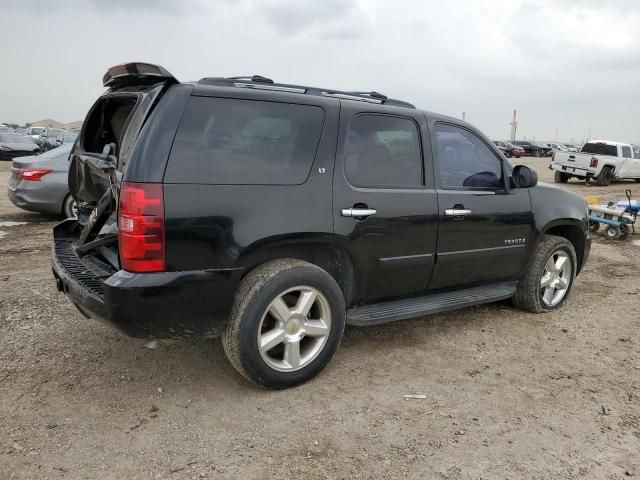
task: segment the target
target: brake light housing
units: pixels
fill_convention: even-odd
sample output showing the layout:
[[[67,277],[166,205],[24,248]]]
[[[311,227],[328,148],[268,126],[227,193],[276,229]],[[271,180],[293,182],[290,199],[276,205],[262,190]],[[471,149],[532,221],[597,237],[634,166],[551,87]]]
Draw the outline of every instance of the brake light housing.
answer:
[[[144,183],[122,182],[119,196],[118,215],[118,237],[121,268],[128,271],[136,273],[165,271],[165,239],[163,187],[161,183]]]
[[[598,158],[594,157],[592,157],[590,163],[590,167],[593,168],[597,168],[598,164]]]
[[[53,171],[51,168],[22,168],[18,170],[18,178],[22,180],[31,181],[40,181],[43,176]]]

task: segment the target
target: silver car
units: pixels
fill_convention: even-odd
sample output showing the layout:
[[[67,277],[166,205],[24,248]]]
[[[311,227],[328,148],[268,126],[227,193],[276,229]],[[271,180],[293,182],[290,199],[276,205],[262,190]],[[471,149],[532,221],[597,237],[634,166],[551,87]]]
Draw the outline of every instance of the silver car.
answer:
[[[8,185],[8,195],[13,204],[26,210],[45,213],[61,214],[68,218],[76,216],[76,208],[74,200],[69,193],[68,180],[69,156],[74,143],[65,143],[64,145],[37,156],[24,157],[13,160],[11,176]]]

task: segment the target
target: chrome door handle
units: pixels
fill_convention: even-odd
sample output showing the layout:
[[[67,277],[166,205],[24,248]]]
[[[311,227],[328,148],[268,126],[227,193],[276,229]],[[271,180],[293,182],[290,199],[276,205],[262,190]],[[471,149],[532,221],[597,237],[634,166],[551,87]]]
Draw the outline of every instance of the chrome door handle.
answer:
[[[452,208],[454,209],[445,209],[445,215],[449,217],[456,217],[463,218],[472,213],[471,210],[467,209],[458,209]]]
[[[376,214],[378,212],[374,209],[364,208],[343,208],[341,211],[341,216],[346,217],[353,217],[357,218],[362,217],[368,217]]]

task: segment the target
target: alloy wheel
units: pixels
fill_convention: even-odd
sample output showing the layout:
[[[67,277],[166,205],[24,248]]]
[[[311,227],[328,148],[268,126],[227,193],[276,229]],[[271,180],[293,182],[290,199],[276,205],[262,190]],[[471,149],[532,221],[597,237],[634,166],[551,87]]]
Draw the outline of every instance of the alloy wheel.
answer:
[[[545,305],[549,307],[553,307],[559,304],[563,300],[567,293],[569,288],[573,272],[572,271],[573,267],[569,257],[563,250],[558,250],[551,255],[547,261],[540,282],[542,300]]]
[[[298,286],[289,289],[279,295],[270,303],[262,317],[258,330],[257,341],[260,354],[265,363],[275,370],[285,372],[291,372],[299,370],[307,366],[320,354],[327,342],[331,331],[331,309],[325,296],[317,289],[307,286]]]

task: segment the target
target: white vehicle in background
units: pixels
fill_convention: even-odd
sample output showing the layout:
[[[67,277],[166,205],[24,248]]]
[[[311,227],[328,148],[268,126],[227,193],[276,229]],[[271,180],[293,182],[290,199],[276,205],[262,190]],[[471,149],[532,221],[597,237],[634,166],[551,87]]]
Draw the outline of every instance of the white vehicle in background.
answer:
[[[556,151],[562,151],[577,152],[580,150],[579,149],[573,146],[561,143],[555,142],[551,142],[546,145]]]
[[[640,159],[635,158],[632,145],[624,143],[602,140],[590,140],[582,146],[581,150],[577,153],[565,151],[554,151],[550,168],[555,171],[555,183],[565,183],[573,177],[590,182],[593,178],[598,186],[608,186],[613,179],[633,179],[640,183]]]
[[[26,130],[26,134],[30,136],[34,139],[36,139],[40,138],[42,134],[46,131],[46,128],[42,127],[28,127]]]
[[[550,148],[551,148],[555,151],[569,151],[569,149],[564,145],[560,143],[547,143],[546,145]]]

